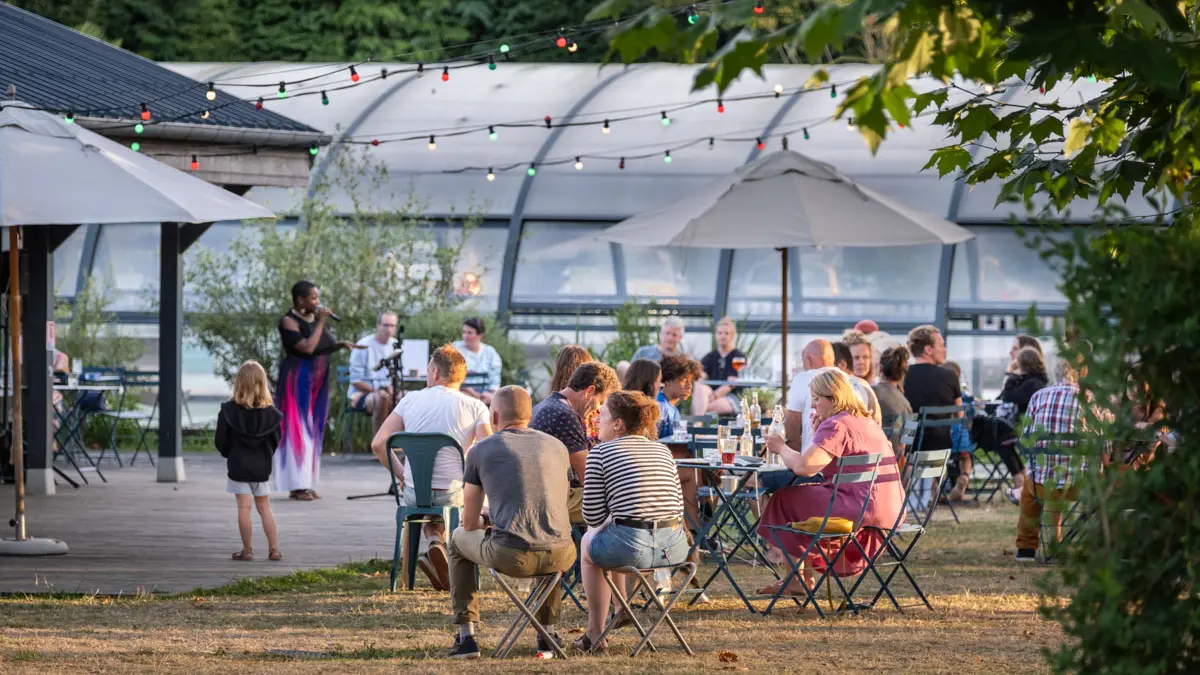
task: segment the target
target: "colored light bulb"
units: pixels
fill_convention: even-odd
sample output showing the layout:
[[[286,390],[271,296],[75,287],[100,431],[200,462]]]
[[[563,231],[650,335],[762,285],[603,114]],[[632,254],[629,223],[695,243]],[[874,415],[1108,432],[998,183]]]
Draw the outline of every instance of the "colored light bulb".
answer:
[[[356,70],[354,66],[350,66],[349,69],[350,76],[350,80],[355,83],[360,82],[360,77]]]
[[[321,95],[321,101],[322,105],[329,105],[329,99],[326,92],[322,90]]]
[[[671,125],[671,119],[667,115],[667,114],[664,110],[661,114],[661,124],[665,127]]]
[[[765,9],[763,0],[757,0],[755,4],[753,9],[754,13],[760,15],[764,13]]]
[[[141,111],[140,116],[143,121],[149,121],[151,117],[151,114],[146,104],[141,104]]]
[[[64,120],[66,124],[74,124],[75,118],[73,111],[70,111],[65,115]]]
[[[673,161],[671,156],[670,151],[666,151],[664,157],[664,163],[669,164]]]
[[[140,122],[136,124],[135,125],[134,129],[135,133],[140,134],[144,132],[144,125]]]
[[[510,46],[507,44],[502,44],[499,48],[499,52],[503,54],[507,54],[510,50]]]
[[[493,126],[489,126],[489,140],[494,141],[498,140],[498,135]]]
[[[557,47],[562,48],[566,47],[568,42],[565,36],[560,33],[556,39],[555,43]]]
[[[441,78],[443,82],[448,82],[450,78],[448,67],[444,67],[442,73]]]
[[[130,148],[133,152],[139,152],[141,147],[139,143],[135,141],[131,143]]]
[[[531,166],[527,169],[527,176],[533,177],[536,173],[536,169],[533,165],[529,165]]]
[[[196,155],[192,155],[192,159],[190,165],[191,170],[198,171],[200,166],[198,159]]]

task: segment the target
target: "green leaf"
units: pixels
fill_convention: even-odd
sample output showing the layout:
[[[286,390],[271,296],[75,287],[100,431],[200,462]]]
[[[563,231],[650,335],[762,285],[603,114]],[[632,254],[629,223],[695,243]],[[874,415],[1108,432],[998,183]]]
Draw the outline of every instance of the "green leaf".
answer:
[[[1068,127],[1064,149],[1064,154],[1071,156],[1079,152],[1087,143],[1092,127],[1090,122],[1081,118],[1073,118]]]
[[[1112,14],[1114,18],[1122,19],[1126,18],[1137,22],[1149,31],[1156,31],[1167,27],[1166,21],[1159,13],[1142,0],[1119,0],[1113,5]]]
[[[913,113],[918,115],[925,111],[931,105],[936,104],[939,108],[944,105],[948,97],[948,90],[943,88],[917,95],[912,106]]]
[[[969,48],[979,35],[980,29],[980,21],[968,7],[956,3],[954,6],[945,8],[939,16],[939,28],[942,34],[942,46],[945,51],[952,52],[956,50]]]
[[[988,104],[971,107],[957,122],[957,130],[963,142],[976,140],[986,134],[998,123],[999,119]]]
[[[884,106],[894,121],[902,125],[907,126],[911,124],[911,113],[907,100],[914,95],[911,88],[907,85],[886,89],[880,96]]]
[[[970,164],[972,158],[969,152],[960,145],[955,145],[936,149],[933,154],[922,170],[937,166],[939,177],[943,177],[955,171],[964,171]]]
[[[1060,120],[1051,115],[1047,115],[1031,126],[1030,131],[1030,136],[1035,143],[1041,144],[1053,136],[1062,134],[1063,130],[1063,124]]]

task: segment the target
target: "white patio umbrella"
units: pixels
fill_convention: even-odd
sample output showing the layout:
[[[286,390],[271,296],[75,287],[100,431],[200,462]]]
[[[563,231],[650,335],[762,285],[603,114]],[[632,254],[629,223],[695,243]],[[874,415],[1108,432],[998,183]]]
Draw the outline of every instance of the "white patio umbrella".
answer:
[[[21,226],[155,222],[192,223],[275,217],[269,210],[195,177],[190,176],[58,117],[15,101],[0,103],[0,224],[9,228],[11,347],[13,368],[10,398],[13,424],[12,449],[16,494],[15,539],[0,539],[0,555],[43,555],[67,553],[66,544],[58,540],[27,538],[25,517],[20,358],[21,326],[19,276],[19,231]]]
[[[858,183],[838,172],[836,168],[793,151],[778,151],[751,162],[674,203],[628,219],[604,230],[597,238],[610,242],[649,246],[670,246],[729,249],[776,248],[782,255],[782,305],[783,393],[787,390],[788,248],[804,246],[874,247],[959,243],[973,237],[969,231],[944,219],[911,208]]]

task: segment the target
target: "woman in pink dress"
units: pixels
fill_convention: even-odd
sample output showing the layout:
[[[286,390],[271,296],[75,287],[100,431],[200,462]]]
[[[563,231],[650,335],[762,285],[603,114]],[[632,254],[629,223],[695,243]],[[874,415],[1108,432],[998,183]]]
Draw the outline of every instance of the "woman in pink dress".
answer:
[[[870,490],[870,500],[857,539],[869,556],[873,554],[883,545],[884,535],[894,526],[903,504],[903,493],[891,444],[879,425],[875,423],[845,376],[839,372],[830,371],[818,375],[811,383],[815,432],[810,446],[806,448],[791,447],[777,436],[768,437],[768,449],[780,455],[785,465],[798,475],[824,474],[825,484],[786,487],[775,493],[767,504],[758,532],[769,541],[775,542],[768,528],[825,516],[834,490],[830,482],[837,472],[837,461],[839,457],[870,454],[882,454],[878,478]],[[861,512],[868,493],[867,482],[840,486],[834,499],[832,516],[855,521]],[[850,546],[836,564],[839,576],[856,575],[865,568],[865,562],[855,547]],[[781,535],[781,541],[793,557],[801,555],[811,540],[806,535]],[[825,563],[815,549],[809,555],[803,570],[804,583],[812,587],[812,570],[822,571]],[[764,594],[775,594],[779,584],[760,590]],[[800,588],[789,588],[788,593],[804,593]]]

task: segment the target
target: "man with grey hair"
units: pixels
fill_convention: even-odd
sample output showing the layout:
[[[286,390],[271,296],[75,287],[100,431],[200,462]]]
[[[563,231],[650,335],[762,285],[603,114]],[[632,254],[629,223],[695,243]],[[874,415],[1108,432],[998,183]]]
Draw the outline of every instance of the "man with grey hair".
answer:
[[[660,362],[664,356],[678,356],[683,355],[682,342],[685,331],[684,322],[680,317],[672,315],[664,320],[660,330],[660,342],[656,345],[648,345],[640,348],[632,355],[631,360],[644,359]]]
[[[397,331],[398,317],[396,313],[386,310],[379,313],[375,332],[360,339],[357,344],[366,348],[352,350],[350,357],[348,399],[352,407],[365,411],[373,416],[373,430],[377,431],[394,406],[394,398],[387,368],[376,368],[394,350],[393,339]]]

